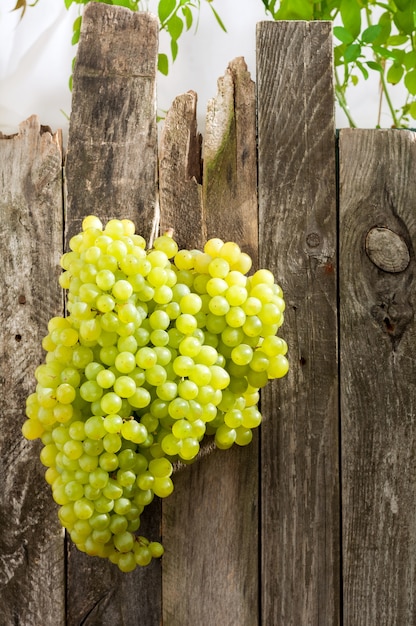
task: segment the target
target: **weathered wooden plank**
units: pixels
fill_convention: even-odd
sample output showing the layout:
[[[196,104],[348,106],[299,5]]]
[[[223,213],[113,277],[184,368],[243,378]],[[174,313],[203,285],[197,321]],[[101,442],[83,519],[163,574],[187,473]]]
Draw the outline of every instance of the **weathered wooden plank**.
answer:
[[[17,135],[0,137],[0,250],[2,270],[0,280],[0,325],[2,356],[0,363],[0,384],[2,403],[0,418],[0,587],[1,624],[28,626],[35,624],[55,624],[61,626],[65,623],[65,569],[64,536],[57,517],[57,508],[52,499],[39,458],[40,442],[27,442],[21,434],[26,397],[35,390],[34,370],[43,360],[41,340],[47,333],[47,324],[50,317],[62,313],[63,301],[58,279],[60,273],[59,260],[62,249],[63,214],[62,197],[62,154],[60,136],[41,126],[38,119],[34,116],[21,124]]]
[[[66,169],[68,196],[66,227],[66,239],[79,230],[83,217],[88,214],[95,214],[105,221],[110,218],[128,218],[134,220],[138,232],[149,239],[156,221],[157,151],[155,87],[158,29],[157,20],[146,13],[137,14],[123,8],[91,3],[84,12],[82,32],[74,74],[73,107],[70,123]],[[143,624],[155,626],[161,623],[161,565],[156,560],[146,569],[137,568],[132,574],[123,574],[107,560],[91,558],[78,551],[69,541],[68,564],[67,620],[69,626],[77,624],[108,626],[118,624]],[[160,538],[160,507],[156,504],[144,512],[140,532],[152,539]]]
[[[414,352],[416,343],[415,298],[416,189],[414,184],[416,167],[416,134],[411,132],[390,130],[356,131],[343,130],[340,134],[340,306],[342,469],[344,626],[412,624],[416,622],[416,514],[415,510],[416,492],[416,367]],[[381,229],[384,239],[383,247],[375,255],[373,244]],[[406,262],[403,252],[409,253]]]
[[[163,615],[166,626],[210,626],[217,624],[228,626],[255,626],[258,621],[258,442],[256,438],[250,446],[221,451],[208,446],[194,465],[181,468],[174,476],[175,492],[163,502],[162,534],[166,552],[163,558]],[[204,213],[209,235],[239,242],[243,249],[256,254],[257,244],[256,144],[254,87],[242,62],[237,60],[226,73],[227,89],[225,94],[220,80],[219,97],[209,105],[204,155],[204,172],[209,172],[203,181]],[[171,210],[172,227],[178,232],[186,219],[181,211],[180,192],[172,192],[171,203],[180,203]],[[197,218],[185,224],[186,245],[192,247],[201,240],[200,224]],[[183,163],[177,168],[185,173],[187,165],[187,150],[183,147],[171,152],[173,158],[179,153]],[[188,134],[181,131],[176,139],[172,136],[172,144],[180,143]],[[224,119],[233,120],[228,124],[223,124]],[[165,206],[170,199],[165,194]]]
[[[253,207],[257,206],[257,166],[255,84],[251,79],[244,58],[240,57],[230,62],[224,76],[219,79],[217,96],[208,102],[203,164],[204,198],[208,237],[217,236],[233,236],[235,241],[244,243],[247,251],[257,263],[258,219]],[[224,211],[228,207],[232,207],[232,211]]]
[[[195,92],[189,92],[175,98],[173,103],[166,116],[163,126],[160,144],[159,175],[160,231],[164,232],[174,224],[177,226],[174,236],[180,248],[186,247],[187,242],[195,248],[200,249],[206,240],[206,227],[202,211],[201,162],[201,136],[197,131],[196,109],[197,105],[197,96]]]
[[[264,22],[259,24],[257,41],[259,200],[259,243],[260,265],[272,269],[284,292],[287,306],[282,334],[288,342],[291,367],[288,377],[267,386],[262,395],[262,409],[266,420],[262,428],[261,453],[262,515],[262,623],[275,626],[324,625],[333,626],[340,623],[338,440],[337,316],[336,253],[336,215],[334,101],[332,79],[332,36],[330,23],[283,22],[279,23]]]
[[[66,168],[68,188],[68,236],[79,230],[81,217],[99,208],[105,220],[112,217],[134,215],[143,236],[148,240],[152,232],[155,213],[155,191],[157,179],[157,134],[155,92],[158,46],[158,21],[148,13],[135,13],[123,8],[91,3],[85,10],[75,69]]]

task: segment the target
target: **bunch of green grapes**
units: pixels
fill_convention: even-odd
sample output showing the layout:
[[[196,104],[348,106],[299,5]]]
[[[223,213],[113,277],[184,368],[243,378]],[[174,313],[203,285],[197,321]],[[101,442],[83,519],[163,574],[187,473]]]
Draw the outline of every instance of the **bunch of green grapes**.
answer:
[[[163,545],[139,535],[141,513],[155,496],[165,498],[173,492],[172,474],[174,461],[191,462],[197,457],[204,435],[212,435],[218,448],[247,445],[262,418],[258,408],[259,390],[271,379],[282,377],[288,372],[287,343],[275,334],[283,322],[284,300],[271,272],[263,268],[248,276],[252,260],[234,243],[211,238],[201,250],[180,250],[171,235],[158,236],[150,251],[130,220],[110,220],[104,228],[99,218],[90,215],[83,220],[82,231],[70,240],[70,251],[62,256],[60,284],[67,292],[67,316],[51,318],[42,346],[47,351],[45,362],[36,369],[37,390],[28,397],[23,434],[29,440],[40,438],[43,444],[40,459],[47,468],[45,476],[59,509],[59,519],[79,549],[89,554],[108,558],[124,572],[149,564],[152,558],[163,555]]]

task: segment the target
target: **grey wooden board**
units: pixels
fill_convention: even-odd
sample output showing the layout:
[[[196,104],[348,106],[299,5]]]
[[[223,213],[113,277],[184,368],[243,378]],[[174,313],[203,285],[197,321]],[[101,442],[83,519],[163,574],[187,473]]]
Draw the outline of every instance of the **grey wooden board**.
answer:
[[[415,570],[416,548],[416,455],[415,432],[416,398],[416,364],[414,356],[416,342],[415,301],[416,186],[416,134],[408,131],[386,130],[343,130],[340,134],[340,310],[342,463],[344,626],[363,626],[368,624],[407,625],[416,623],[416,577]],[[368,235],[374,227],[387,229],[392,233],[383,248],[383,259],[367,253]],[[410,258],[406,267],[393,263],[401,258],[403,246],[396,247],[398,240],[405,244]],[[387,267],[399,271],[384,271],[386,257],[392,261]]]
[[[277,626],[322,625],[335,626],[340,622],[338,427],[337,300],[336,269],[336,193],[334,107],[331,64],[332,58],[332,32],[330,23],[284,22],[279,23],[263,22],[257,26],[257,71],[260,265],[272,269],[284,292],[287,308],[281,333],[288,343],[291,368],[287,378],[267,385],[262,395],[262,411],[266,419],[262,427],[261,452],[262,516],[261,523],[262,576],[261,587],[263,624]]]
[[[148,240],[156,224],[157,152],[155,83],[157,58],[158,22],[147,13],[134,13],[124,8],[92,3],[86,9],[74,73],[73,106],[70,123],[66,169],[67,192],[66,239],[80,230],[83,217],[89,214],[98,215],[105,223],[109,218],[130,219],[136,223],[136,231]],[[69,542],[68,557],[67,618],[69,626],[81,623],[87,626],[113,626],[117,624],[155,626],[161,621],[161,566],[158,560],[146,568],[137,568],[133,573],[125,574],[107,560],[89,557],[77,550]],[[155,502],[142,516],[141,533],[155,540],[160,539],[160,506]]]
[[[40,443],[24,440],[21,430],[25,417],[25,398],[36,389],[34,371],[43,360],[42,339],[47,333],[48,319],[62,312],[62,294],[58,282],[63,225],[62,188],[62,153],[59,136],[40,126],[39,119],[34,116],[20,125],[19,133],[10,137],[0,135],[0,253],[1,257],[0,292],[1,337],[0,384],[2,403],[0,420],[0,624],[30,626],[37,624],[63,626],[65,618],[65,575],[64,536],[57,517],[58,508],[52,500],[50,489],[44,478],[45,467],[39,461]]]
[[[157,182],[156,74],[158,47],[158,21],[148,13],[133,13],[127,9],[91,3],[86,9],[83,17],[82,32],[74,72],[72,107],[70,122],[66,171],[68,204],[69,236],[80,230],[82,216],[98,210],[105,219],[127,214],[134,214],[142,235],[148,240],[152,232],[155,213],[155,190]]]
[[[222,626],[255,626],[258,621],[258,439],[256,436],[250,446],[221,451],[208,444],[203,447],[201,458],[192,465],[183,467],[174,474],[175,492],[163,502],[162,534],[166,552],[163,558],[163,623],[167,626],[210,626],[218,624]],[[219,83],[218,96],[209,103],[204,144],[202,189],[197,181],[195,171],[188,165],[198,161],[198,152],[195,148],[194,99],[189,93],[177,99],[167,117],[168,128],[161,139],[161,220],[174,229],[179,235],[182,245],[193,248],[202,246],[207,237],[216,237],[238,242],[244,250],[257,256],[256,134],[255,127],[255,91],[242,59],[232,62]],[[176,185],[171,170],[179,176]]]

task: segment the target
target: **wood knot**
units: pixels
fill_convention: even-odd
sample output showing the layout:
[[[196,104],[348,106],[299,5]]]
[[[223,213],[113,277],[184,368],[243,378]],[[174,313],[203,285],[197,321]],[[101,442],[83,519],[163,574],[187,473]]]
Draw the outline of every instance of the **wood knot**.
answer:
[[[319,234],[315,232],[312,232],[308,234],[306,238],[306,242],[309,247],[314,248],[318,247],[320,244],[320,238]]]
[[[375,266],[384,271],[392,273],[396,273],[404,271],[408,266],[410,262],[410,255],[408,247],[403,237],[388,228],[382,227],[373,227],[367,234],[365,244],[366,253]]]

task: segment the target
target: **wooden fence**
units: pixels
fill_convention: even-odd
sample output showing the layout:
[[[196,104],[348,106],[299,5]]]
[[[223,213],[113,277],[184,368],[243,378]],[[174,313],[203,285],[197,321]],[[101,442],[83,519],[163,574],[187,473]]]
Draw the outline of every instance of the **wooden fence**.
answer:
[[[331,23],[261,22],[257,29],[257,86],[253,83],[241,58],[230,63],[208,108],[203,148],[196,127],[196,95],[191,92],[177,97],[167,115],[158,147],[155,94],[158,25],[153,17],[91,2],[86,10],[74,77],[73,108],[64,170],[60,136],[41,126],[35,116],[23,122],[17,135],[0,139],[1,328],[0,501],[0,626],[357,626],[410,626],[416,623],[416,329],[415,317],[416,133],[400,130],[343,130],[335,138]],[[287,378],[268,384],[260,399],[264,421],[251,446],[223,451],[210,449],[194,464],[176,473],[174,493],[161,504],[152,504],[143,520],[142,533],[163,540],[166,550],[163,560],[125,575],[109,562],[80,554],[63,534],[38,455],[39,445],[23,440],[24,399],[34,388],[34,369],[43,359],[41,344],[49,317],[63,313],[63,297],[58,283],[60,255],[85,215],[132,218],[146,239],[156,230],[159,210],[161,228],[172,226],[181,246],[200,247],[209,235],[237,241],[254,256],[258,265],[272,269],[285,294],[287,309],[282,335],[288,340],[291,369]]]

